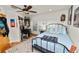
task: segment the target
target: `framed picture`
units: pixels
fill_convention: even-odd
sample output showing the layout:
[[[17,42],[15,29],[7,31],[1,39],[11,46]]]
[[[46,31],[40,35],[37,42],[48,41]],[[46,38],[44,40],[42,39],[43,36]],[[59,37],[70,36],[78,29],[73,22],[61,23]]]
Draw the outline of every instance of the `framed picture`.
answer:
[[[73,6],[71,6],[68,12],[68,25],[71,25],[72,21],[72,14]]]
[[[65,21],[66,16],[67,15],[63,14],[61,16],[61,21]]]
[[[15,19],[10,19],[10,25],[11,27],[15,27],[16,23],[15,25]]]

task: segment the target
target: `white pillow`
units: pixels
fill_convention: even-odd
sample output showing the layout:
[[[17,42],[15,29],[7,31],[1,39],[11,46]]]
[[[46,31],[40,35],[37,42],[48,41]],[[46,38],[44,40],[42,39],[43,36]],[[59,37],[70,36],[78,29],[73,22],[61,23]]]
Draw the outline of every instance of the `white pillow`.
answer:
[[[47,29],[48,32],[51,33],[57,33],[57,28],[59,27],[55,24],[53,25],[49,25]]]
[[[63,26],[62,28],[62,32],[63,34],[67,34],[67,30],[66,27]]]
[[[66,27],[65,27],[61,25],[59,25],[58,28],[58,33],[61,34],[66,34]]]

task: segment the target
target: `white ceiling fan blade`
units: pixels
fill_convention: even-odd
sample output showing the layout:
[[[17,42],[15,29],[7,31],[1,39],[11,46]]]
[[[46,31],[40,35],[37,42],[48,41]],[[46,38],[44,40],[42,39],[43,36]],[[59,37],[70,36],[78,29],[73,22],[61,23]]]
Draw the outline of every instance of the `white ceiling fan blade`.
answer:
[[[23,10],[21,8],[14,5],[11,5],[11,7],[15,9],[18,9]]]

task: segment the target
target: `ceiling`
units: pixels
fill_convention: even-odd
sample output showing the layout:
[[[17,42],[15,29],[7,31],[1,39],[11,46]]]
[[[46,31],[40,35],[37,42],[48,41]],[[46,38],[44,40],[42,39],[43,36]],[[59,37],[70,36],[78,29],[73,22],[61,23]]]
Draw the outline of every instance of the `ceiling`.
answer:
[[[39,13],[50,11],[55,11],[62,10],[66,10],[70,8],[70,5],[33,5],[32,8],[33,6],[32,10],[34,10],[38,12]],[[23,8],[23,5],[16,5],[19,7]]]
[[[37,14],[41,13],[50,12],[50,11],[55,12],[59,10],[66,10],[70,8],[70,5],[33,5],[32,8],[33,6],[32,10],[37,11]],[[1,10],[9,11],[10,12],[18,10],[19,9],[14,9],[10,7],[12,6],[6,5],[0,5]],[[15,5],[22,8],[23,8],[23,5]],[[32,14],[34,13],[29,13]]]

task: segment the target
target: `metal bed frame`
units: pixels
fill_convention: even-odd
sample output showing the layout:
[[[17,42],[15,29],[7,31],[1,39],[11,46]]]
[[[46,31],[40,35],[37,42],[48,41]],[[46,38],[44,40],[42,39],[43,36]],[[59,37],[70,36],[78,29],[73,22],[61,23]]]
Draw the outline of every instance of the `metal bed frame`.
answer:
[[[68,33],[67,27],[65,25],[57,23],[51,23],[53,24],[48,24],[46,27],[46,31],[48,28],[47,27],[51,25],[58,25],[59,26],[60,25],[66,28],[66,32]]]
[[[55,53],[55,48],[56,44],[59,44],[63,46],[64,48],[63,49],[63,53],[65,53],[65,49],[69,52],[70,52],[66,46],[58,42],[53,42],[54,44],[54,51],[53,52],[43,48],[43,47],[41,47],[37,45],[37,38],[39,38],[41,39],[41,43],[40,41],[41,45],[42,46],[42,37],[37,37],[35,38],[33,38],[32,43],[32,51],[33,53],[33,48],[34,48],[42,52],[47,53]],[[46,31],[48,28],[48,26],[53,25],[58,25],[59,26],[60,25],[65,27],[66,29],[67,34],[68,34],[67,27],[65,25],[56,23],[51,23],[53,24],[50,24],[46,26]],[[36,40],[36,44],[33,45],[33,40]],[[47,42],[46,47],[47,49],[48,47],[48,41],[45,42]],[[72,39],[71,41],[73,42]]]
[[[42,46],[42,39],[44,38],[38,37],[35,38],[33,38],[32,43],[32,52],[34,52],[33,48],[34,50],[34,48],[44,53],[55,53],[55,48],[56,44],[59,44],[63,46],[63,53],[65,53],[65,49],[69,52],[70,52],[66,46],[58,42],[51,42],[54,43],[54,51],[51,51],[47,50],[48,48],[48,42],[50,41],[45,41],[47,42],[46,45],[46,49],[44,48]],[[37,45],[37,39],[40,38],[41,39],[41,43],[40,41],[41,44],[41,47]],[[33,40],[36,40],[36,44],[33,45]]]

